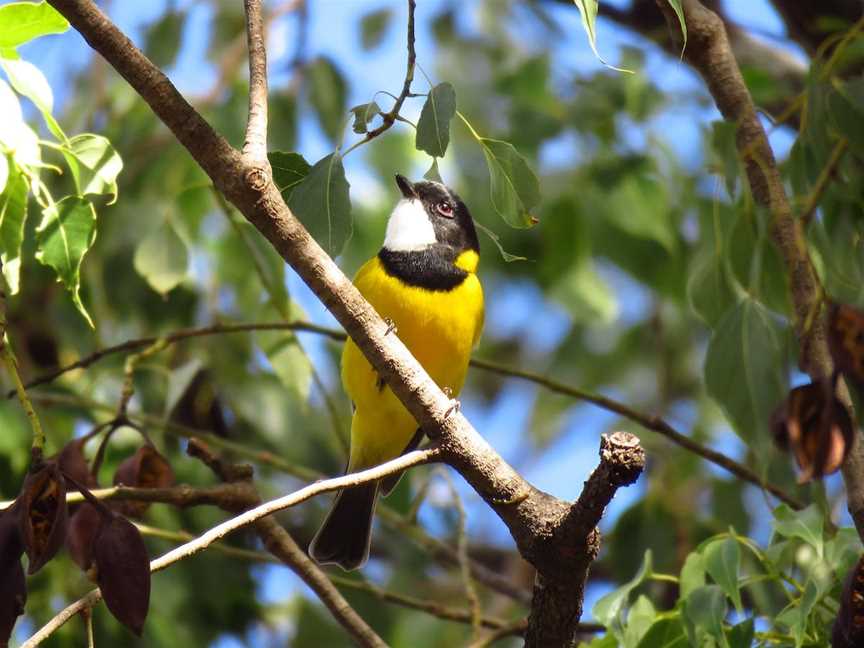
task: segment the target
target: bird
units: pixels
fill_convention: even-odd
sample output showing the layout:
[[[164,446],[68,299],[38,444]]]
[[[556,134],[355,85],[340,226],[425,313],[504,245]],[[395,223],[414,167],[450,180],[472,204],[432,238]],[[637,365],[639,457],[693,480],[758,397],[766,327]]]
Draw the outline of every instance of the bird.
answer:
[[[353,280],[357,289],[387,323],[442,390],[455,400],[465,382],[470,356],[479,339],[484,319],[484,295],[477,271],[479,260],[479,243],[472,216],[462,199],[448,186],[431,180],[412,182],[398,173],[395,178],[401,197],[390,214],[381,251],[362,266]],[[343,348],[340,377],[353,405],[347,473],[359,471],[384,463],[418,447],[424,436],[413,417],[377,373],[350,337]],[[362,567],[369,557],[372,521],[379,491],[386,496],[394,489],[400,474],[339,491],[328,514],[309,546],[309,554],[318,564],[335,564],[348,571]]]

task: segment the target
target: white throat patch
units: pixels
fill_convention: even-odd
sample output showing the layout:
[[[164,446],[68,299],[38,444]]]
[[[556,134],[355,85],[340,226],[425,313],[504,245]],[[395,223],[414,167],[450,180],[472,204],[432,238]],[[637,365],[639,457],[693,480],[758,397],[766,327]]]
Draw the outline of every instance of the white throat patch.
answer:
[[[388,220],[383,247],[391,251],[402,252],[419,251],[437,242],[433,226],[420,200],[414,199],[402,199],[396,205]]]

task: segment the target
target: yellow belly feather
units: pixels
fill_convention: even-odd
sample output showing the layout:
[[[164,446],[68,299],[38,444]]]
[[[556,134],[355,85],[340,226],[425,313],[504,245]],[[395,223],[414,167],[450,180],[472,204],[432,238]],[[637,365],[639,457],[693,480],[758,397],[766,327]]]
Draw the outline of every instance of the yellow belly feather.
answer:
[[[359,271],[354,281],[358,289],[382,317],[395,323],[397,335],[440,387],[448,388],[455,397],[463,386],[472,349],[479,337],[483,322],[483,292],[475,272],[478,258],[476,252],[468,251],[459,257],[456,264],[470,273],[461,285],[449,291],[433,291],[407,285],[386,273],[377,257],[370,260]],[[388,387],[379,388],[378,375],[350,338],[344,348],[342,359],[342,377],[343,383],[356,408],[352,421],[350,471],[372,466],[396,457],[402,452],[415,433],[418,425]]]

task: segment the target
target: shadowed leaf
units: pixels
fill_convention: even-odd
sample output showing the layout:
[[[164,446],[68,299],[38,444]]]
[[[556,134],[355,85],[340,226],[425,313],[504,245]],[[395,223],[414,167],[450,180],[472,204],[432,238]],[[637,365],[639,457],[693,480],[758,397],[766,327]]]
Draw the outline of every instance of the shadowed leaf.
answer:
[[[97,571],[97,580],[107,606],[113,615],[137,635],[141,635],[149,607],[150,589],[150,575],[149,560],[146,549],[140,534],[133,524],[121,516],[115,515],[104,522],[94,544],[93,558]]]

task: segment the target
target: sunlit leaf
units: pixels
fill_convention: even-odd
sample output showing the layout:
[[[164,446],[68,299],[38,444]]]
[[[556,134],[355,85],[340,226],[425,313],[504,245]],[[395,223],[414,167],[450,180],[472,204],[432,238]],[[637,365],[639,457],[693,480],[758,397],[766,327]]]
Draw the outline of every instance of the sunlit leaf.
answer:
[[[687,31],[685,18],[682,6],[681,0],[666,0],[675,13],[679,21],[683,41],[682,50],[682,56],[686,48],[687,40]]]
[[[823,553],[824,542],[823,538],[824,516],[815,503],[800,511],[793,511],[787,504],[782,504],[773,510],[774,519],[772,524],[776,533],[788,538],[798,538],[812,545],[820,557]]]
[[[24,225],[27,213],[27,198],[28,188],[26,178],[18,171],[17,167],[13,165],[10,170],[4,189],[0,196],[0,261],[2,261],[2,272],[12,295],[19,291],[19,278],[21,262],[21,250],[24,234]],[[0,158],[6,163],[7,158],[0,154]]]
[[[599,54],[596,44],[596,20],[599,4],[598,0],[573,0],[579,10],[581,18],[582,25],[588,39],[591,48],[598,60],[606,66],[612,69],[623,72],[629,72],[629,70],[618,68],[607,63]]]
[[[691,592],[700,587],[705,585],[705,562],[702,553],[693,552],[688,555],[681,569],[680,576],[680,589],[682,598],[686,598]]]
[[[309,173],[295,189],[288,204],[310,233],[331,256],[338,256],[351,236],[352,231],[351,208],[349,193],[349,184],[346,178],[341,156],[337,152],[320,159],[311,169]]]
[[[450,83],[444,82],[432,88],[429,93],[423,106],[420,117],[417,123],[416,140],[416,148],[425,152],[434,157],[443,157],[449,144],[450,134],[450,123],[456,113],[456,99],[455,90]]]
[[[0,6],[0,48],[13,48],[18,46],[42,35],[63,33],[69,28],[69,22],[45,1],[37,3],[29,2],[15,2]]]
[[[20,94],[30,99],[40,111],[45,122],[52,134],[60,141],[66,141],[65,133],[52,115],[54,101],[53,92],[46,78],[38,67],[20,58],[12,59],[0,57],[0,62],[13,88]]]
[[[134,268],[148,283],[153,289],[161,294],[165,294],[181,283],[187,275],[189,260],[189,253],[185,242],[178,234],[170,222],[165,222],[150,233],[139,243],[134,256]]]
[[[84,257],[96,238],[96,214],[92,203],[82,198],[70,196],[44,209],[42,220],[36,231],[37,250],[36,257],[43,264],[52,267],[70,294],[75,306],[92,327],[92,321],[80,298],[80,268]]]
[[[106,195],[108,204],[115,202],[117,197],[117,177],[122,169],[123,165],[121,158],[108,139],[100,135],[85,133],[71,138],[63,151],[77,186],[80,195]]]

